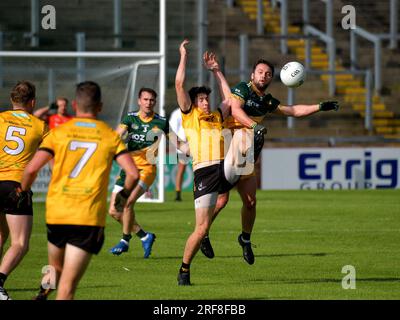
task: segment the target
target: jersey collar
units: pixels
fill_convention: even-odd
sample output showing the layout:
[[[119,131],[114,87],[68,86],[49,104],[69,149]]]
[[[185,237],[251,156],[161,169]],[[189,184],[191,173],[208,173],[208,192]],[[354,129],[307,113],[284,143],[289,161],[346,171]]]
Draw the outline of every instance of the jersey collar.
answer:
[[[143,118],[141,115],[141,114],[140,110],[138,113],[139,119],[143,122],[147,123],[153,120],[155,115],[155,112],[152,113],[151,117],[147,118]]]

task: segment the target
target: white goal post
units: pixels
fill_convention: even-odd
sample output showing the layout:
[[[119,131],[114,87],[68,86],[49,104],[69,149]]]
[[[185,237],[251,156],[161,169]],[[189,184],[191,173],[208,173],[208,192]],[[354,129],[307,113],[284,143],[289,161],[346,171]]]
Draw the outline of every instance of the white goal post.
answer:
[[[165,99],[166,77],[166,62],[165,58],[166,50],[166,0],[159,0],[159,51],[153,51],[134,52],[118,51],[113,52],[103,51],[13,51],[0,51],[0,57],[13,58],[92,58],[108,58],[112,59],[123,58],[133,58],[134,62],[130,64],[128,72],[131,72],[129,83],[130,88],[129,92],[128,103],[129,108],[132,108],[135,100],[134,93],[136,87],[138,70],[141,66],[150,65],[158,65],[158,86],[159,90],[158,94],[159,114],[165,118]],[[164,202],[164,164],[166,156],[165,153],[166,142],[164,137],[161,141],[158,156],[157,173],[158,179],[156,180],[158,184],[158,199],[150,199],[141,196],[140,201],[147,202]],[[124,108],[120,109],[118,121],[122,118]],[[35,200],[45,200],[37,198]]]

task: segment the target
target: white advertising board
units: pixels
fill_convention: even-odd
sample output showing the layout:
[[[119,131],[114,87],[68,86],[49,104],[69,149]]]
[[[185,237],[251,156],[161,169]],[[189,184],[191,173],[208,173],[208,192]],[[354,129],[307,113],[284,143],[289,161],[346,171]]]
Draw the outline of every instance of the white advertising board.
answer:
[[[261,172],[261,188],[267,190],[281,190],[290,189],[294,190],[307,189],[324,189],[328,190],[353,189],[391,189],[400,187],[399,179],[400,171],[400,148],[286,148],[277,148],[275,149],[264,149],[262,153]]]

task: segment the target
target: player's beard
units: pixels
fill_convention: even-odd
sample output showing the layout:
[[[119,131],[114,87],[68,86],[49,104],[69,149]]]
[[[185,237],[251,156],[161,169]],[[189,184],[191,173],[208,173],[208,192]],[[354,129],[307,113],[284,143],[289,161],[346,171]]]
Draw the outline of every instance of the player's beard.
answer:
[[[259,91],[264,92],[266,90],[270,83],[266,83],[263,85],[262,85],[259,83],[255,83],[255,85]]]

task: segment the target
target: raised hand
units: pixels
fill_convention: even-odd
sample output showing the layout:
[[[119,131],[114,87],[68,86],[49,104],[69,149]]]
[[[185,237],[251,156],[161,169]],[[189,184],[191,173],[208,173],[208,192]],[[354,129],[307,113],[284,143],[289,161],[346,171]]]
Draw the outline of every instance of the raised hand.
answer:
[[[219,65],[217,61],[215,53],[206,51],[203,55],[203,62],[205,67],[210,71],[219,70]]]
[[[17,205],[15,206],[19,209],[28,207],[32,205],[32,195],[33,195],[31,190],[27,191],[22,191],[21,187],[17,187],[16,189],[9,194],[9,200],[13,203]]]
[[[181,55],[182,56],[187,55],[187,51],[185,46],[188,44],[189,44],[189,40],[185,39],[184,39],[182,43],[180,44],[179,51]]]
[[[319,106],[319,110],[322,111],[328,111],[333,110],[338,111],[339,107],[339,103],[336,101],[322,101],[324,102],[320,102]]]

